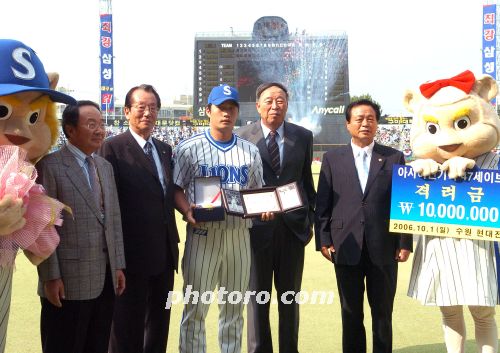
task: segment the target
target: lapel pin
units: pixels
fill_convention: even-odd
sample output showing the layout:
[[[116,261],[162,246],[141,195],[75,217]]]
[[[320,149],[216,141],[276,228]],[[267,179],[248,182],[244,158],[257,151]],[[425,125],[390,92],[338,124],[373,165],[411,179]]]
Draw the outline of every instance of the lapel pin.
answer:
[[[382,159],[380,158],[377,160],[380,162],[382,162]]]

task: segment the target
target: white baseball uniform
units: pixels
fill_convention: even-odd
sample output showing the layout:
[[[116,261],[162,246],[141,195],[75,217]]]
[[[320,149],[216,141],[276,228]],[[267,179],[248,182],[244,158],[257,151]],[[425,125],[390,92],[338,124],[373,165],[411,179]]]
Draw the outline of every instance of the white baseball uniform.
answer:
[[[221,299],[226,302],[219,305],[219,344],[221,352],[234,353],[241,352],[244,304],[242,298],[248,289],[250,265],[250,242],[248,229],[252,224],[250,220],[227,214],[225,220],[217,222],[208,222],[195,226],[187,225],[186,240],[182,264],[184,294],[192,294],[184,307],[180,331],[180,353],[206,352],[205,318],[208,312],[210,299],[217,301],[218,297],[212,295],[217,285],[219,289],[219,298],[223,287],[227,293]],[[207,129],[206,131],[180,143],[174,154],[174,183],[184,189],[190,204],[194,203],[194,178],[198,176],[221,176],[222,188],[236,190],[263,187],[262,161],[257,146],[233,134],[230,142],[222,143],[214,140]]]

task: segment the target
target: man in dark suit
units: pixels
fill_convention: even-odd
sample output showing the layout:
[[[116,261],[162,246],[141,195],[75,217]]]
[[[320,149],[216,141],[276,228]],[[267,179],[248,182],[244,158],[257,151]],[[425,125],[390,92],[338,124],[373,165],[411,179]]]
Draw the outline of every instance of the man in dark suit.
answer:
[[[171,171],[171,147],[151,136],[161,105],[160,97],[152,85],[140,85],[129,90],[125,99],[124,111],[130,127],[126,132],[105,141],[101,149],[100,153],[113,165],[121,210],[126,260],[127,289],[116,303],[110,341],[110,353],[164,353],[166,349],[170,316],[170,309],[164,309],[168,294],[173,289],[174,273],[178,264],[178,246],[179,238],[176,226],[174,211],[173,187]]]
[[[261,119],[236,131],[238,135],[258,146],[263,163],[264,181],[266,186],[281,186],[295,181],[300,190],[304,206],[303,208],[276,216],[274,220],[269,222],[254,220],[253,226],[250,230],[252,253],[249,291],[263,291],[272,292],[273,275],[278,298],[279,322],[279,349],[281,353],[294,353],[298,351],[299,307],[291,294],[282,299],[283,294],[289,291],[296,293],[300,292],[304,262],[304,248],[311,238],[316,194],[314,187],[311,169],[313,137],[310,131],[297,125],[284,121],[288,106],[288,93],[286,87],[280,83],[272,82],[260,85],[256,90],[257,106]],[[270,303],[260,304],[256,302],[256,297],[252,295],[248,307],[248,353],[269,353],[273,352],[269,318]]]
[[[366,353],[366,335],[363,323],[363,309],[365,282],[372,315],[373,341],[373,353],[392,353],[392,313],[397,281],[397,263],[407,261],[412,245],[412,237],[389,234],[389,224],[392,168],[394,164],[405,164],[404,157],[400,151],[375,143],[374,139],[380,114],[380,107],[369,100],[360,100],[350,104],[346,111],[346,127],[352,137],[351,144],[330,151],[324,154],[319,178],[315,225],[316,245],[324,257],[334,262],[341,305],[343,329],[343,353]]]
[[[38,292],[41,298],[41,330],[42,352],[47,353],[86,352],[107,353],[115,294],[120,295],[125,287],[125,278],[122,270],[125,264],[120,213],[112,166],[104,159],[94,154],[100,146],[104,138],[105,130],[99,107],[96,103],[89,101],[80,101],[75,105],[67,106],[62,115],[62,128],[68,140],[67,145],[40,160],[36,165],[38,172],[38,182],[44,186],[48,195],[57,199],[72,208],[72,214],[64,213],[63,225],[57,228],[61,240],[55,252],[38,266],[39,279]]]

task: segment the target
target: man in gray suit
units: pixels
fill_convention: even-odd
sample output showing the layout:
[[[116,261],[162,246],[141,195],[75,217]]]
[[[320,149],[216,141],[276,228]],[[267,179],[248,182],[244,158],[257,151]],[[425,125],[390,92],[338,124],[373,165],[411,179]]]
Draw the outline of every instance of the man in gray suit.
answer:
[[[38,266],[39,281],[38,292],[41,298],[41,333],[42,349],[44,353],[75,353],[79,352],[106,353],[108,346],[115,294],[119,295],[125,290],[125,278],[123,272],[125,264],[120,211],[112,166],[104,159],[94,154],[104,139],[105,129],[99,107],[96,103],[89,101],[79,101],[76,106],[67,106],[63,113],[62,120],[63,131],[68,139],[67,145],[40,160],[36,166],[38,173],[38,182],[44,186],[48,195],[57,199],[72,208],[72,215],[65,212],[62,226],[58,228],[60,243],[53,255]]]
[[[280,186],[296,181],[305,207],[276,216],[274,220],[269,222],[254,220],[250,233],[251,239],[251,269],[249,291],[265,291],[271,294],[273,277],[278,297],[279,323],[279,352],[284,353],[298,353],[299,307],[292,295],[286,295],[289,291],[297,293],[301,290],[301,285],[304,262],[304,248],[311,238],[316,194],[311,171],[313,137],[311,131],[297,125],[284,121],[288,106],[288,93],[286,87],[279,83],[271,82],[260,85],[256,92],[257,101],[256,106],[261,119],[236,131],[238,135],[257,145],[263,162],[264,181],[266,186]],[[256,298],[252,295],[248,308],[248,353],[273,353],[269,317],[270,303],[260,304],[256,302]]]

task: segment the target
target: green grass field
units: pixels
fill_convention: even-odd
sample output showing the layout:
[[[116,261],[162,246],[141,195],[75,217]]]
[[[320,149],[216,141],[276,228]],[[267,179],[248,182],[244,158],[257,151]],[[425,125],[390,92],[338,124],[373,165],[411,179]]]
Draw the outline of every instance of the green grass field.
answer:
[[[302,290],[307,291],[331,291],[335,293],[333,304],[302,304],[301,311],[299,349],[302,353],[332,353],[341,352],[341,327],[340,306],[337,296],[336,283],[333,265],[327,261],[315,249],[311,242],[306,249],[305,263]],[[427,307],[406,296],[411,266],[412,256],[409,261],[400,265],[397,291],[393,316],[394,352],[401,353],[424,353],[445,352],[442,333],[439,309],[435,307]],[[37,280],[36,270],[21,253],[17,259],[10,319],[6,353],[41,353],[39,331],[40,302],[36,294]],[[218,308],[215,302],[210,309],[206,324],[207,330],[208,353],[218,352],[217,331],[217,322]],[[178,352],[179,325],[182,312],[182,303],[173,306],[170,328],[168,353]],[[468,336],[466,352],[475,352],[474,329],[470,315],[466,310]],[[277,328],[278,324],[277,305],[271,305],[271,315],[275,352],[277,352]],[[368,303],[365,302],[365,319],[369,351],[371,353],[371,322]],[[184,222],[177,218],[181,239],[180,249],[182,254],[185,232]],[[182,290],[182,278],[180,272],[175,279],[175,290]],[[242,351],[246,353],[246,334],[244,334]],[[497,322],[500,317],[497,312]],[[318,166],[313,167],[317,172]]]

